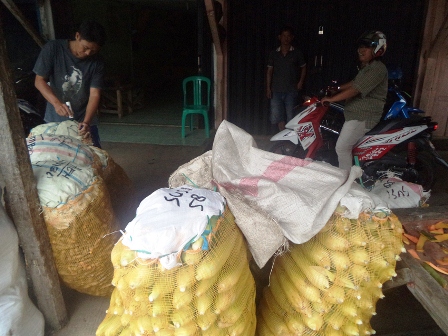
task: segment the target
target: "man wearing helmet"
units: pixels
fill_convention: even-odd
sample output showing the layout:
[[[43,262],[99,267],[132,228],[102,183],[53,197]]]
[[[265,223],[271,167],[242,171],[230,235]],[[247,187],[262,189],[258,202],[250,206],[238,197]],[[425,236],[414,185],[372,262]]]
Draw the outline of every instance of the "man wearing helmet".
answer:
[[[330,97],[324,97],[320,102],[325,103],[336,102],[345,100],[344,113],[345,121],[336,144],[336,150],[339,162],[339,167],[348,170],[352,167],[352,150],[357,141],[370,129],[380,121],[386,100],[388,85],[388,72],[386,66],[382,63],[380,59],[385,53],[387,44],[385,35],[379,31],[367,31],[357,41],[358,48],[357,49],[360,66],[358,73],[353,80],[339,87],[337,93]]]

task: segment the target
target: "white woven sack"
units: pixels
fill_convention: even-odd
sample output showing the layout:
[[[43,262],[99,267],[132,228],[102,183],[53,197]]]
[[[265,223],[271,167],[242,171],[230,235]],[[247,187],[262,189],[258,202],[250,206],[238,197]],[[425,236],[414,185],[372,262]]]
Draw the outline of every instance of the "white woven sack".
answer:
[[[0,204],[0,263],[1,267],[0,278],[0,292],[13,285],[16,281],[19,264],[18,237],[14,226],[10,219],[7,215],[2,204]]]
[[[69,161],[64,160],[56,161],[48,160],[50,161],[41,161],[32,163],[33,174],[37,182],[37,187],[39,199],[42,206],[55,208],[62,205],[75,198],[89,187],[97,177],[94,169],[90,166],[82,165],[78,165]]]
[[[379,180],[371,191],[371,194],[376,196],[384,201],[390,209],[419,207],[423,203],[430,197],[430,192],[425,192],[421,185],[416,184],[404,181],[395,177]]]
[[[48,135],[43,134],[31,136],[26,139],[29,156],[32,163],[39,161],[55,160],[53,161],[64,160],[80,165],[86,165],[93,166],[94,164],[95,154],[91,146],[86,145],[76,138],[64,135]]]
[[[26,279],[24,265],[21,263],[15,284],[0,292],[0,336],[44,336],[44,319],[42,314],[35,306],[28,296]]]
[[[214,141],[211,160],[212,178],[219,191],[226,199],[230,209],[235,216],[237,224],[245,235],[254,258],[259,267],[263,267],[270,257],[276,253],[282,245],[286,244],[286,238],[296,244],[304,243],[318,233],[332,215],[340,200],[350,188],[354,180],[361,175],[360,167],[353,167],[350,173],[325,163],[304,160],[268,152],[257,148],[254,140],[249,134],[227,121],[223,121],[217,131]],[[184,183],[189,179],[201,187],[211,184],[211,181],[192,179],[185,164],[171,176],[170,183],[180,183],[184,175]],[[204,161],[209,156],[206,152],[200,160]],[[211,176],[206,171],[204,176]]]

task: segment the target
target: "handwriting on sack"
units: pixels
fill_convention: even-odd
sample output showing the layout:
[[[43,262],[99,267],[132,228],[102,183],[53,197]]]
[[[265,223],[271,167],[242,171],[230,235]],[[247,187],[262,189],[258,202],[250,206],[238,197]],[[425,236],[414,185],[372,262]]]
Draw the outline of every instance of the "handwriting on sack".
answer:
[[[389,198],[397,199],[398,198],[405,197],[409,197],[410,195],[409,191],[405,189],[405,185],[401,185],[401,188],[398,186],[393,187],[395,183],[395,182],[390,180],[386,180],[383,184],[383,185],[387,190],[386,190],[388,194]]]
[[[190,203],[189,201],[188,206],[191,208],[200,208],[200,211],[204,211],[204,207],[200,203],[204,202],[207,198],[205,196],[201,196],[194,193],[192,193],[193,189],[183,187],[183,188],[176,189],[171,192],[168,195],[171,197],[165,196],[164,195],[164,199],[169,202],[176,202],[177,206],[179,207],[181,206],[180,201],[181,198],[190,198]]]
[[[41,167],[45,167],[49,170],[45,173],[47,178],[59,177],[60,176],[66,178],[71,177],[75,172],[83,170],[71,162],[64,160],[58,161],[40,161],[33,163],[34,166]]]

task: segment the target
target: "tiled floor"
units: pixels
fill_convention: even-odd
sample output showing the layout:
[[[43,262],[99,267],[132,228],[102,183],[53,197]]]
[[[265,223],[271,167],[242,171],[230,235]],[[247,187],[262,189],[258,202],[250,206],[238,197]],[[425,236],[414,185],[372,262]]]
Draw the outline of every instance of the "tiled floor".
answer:
[[[178,97],[167,96],[162,96],[130,114],[126,114],[121,118],[114,114],[109,114],[101,113],[99,118],[100,122],[99,128],[100,136],[102,142],[114,142],[137,143],[161,145],[174,145],[197,146],[204,144],[207,140],[204,129],[198,129],[196,126],[191,132],[187,126],[185,139],[181,137],[181,119],[182,111],[181,102]],[[194,125],[198,124],[198,116],[194,116]]]

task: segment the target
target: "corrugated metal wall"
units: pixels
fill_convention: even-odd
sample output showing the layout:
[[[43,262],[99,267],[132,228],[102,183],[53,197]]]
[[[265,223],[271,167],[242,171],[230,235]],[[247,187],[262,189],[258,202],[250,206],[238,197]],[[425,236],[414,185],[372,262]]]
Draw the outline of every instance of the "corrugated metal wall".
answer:
[[[254,1],[229,0],[228,26],[229,66],[229,120],[252,134],[271,134],[272,130],[268,119],[268,101],[265,95],[265,73],[267,56],[270,50],[278,46],[277,34],[280,28],[286,24],[291,25],[296,31],[295,45],[303,51],[307,60],[308,68],[306,92],[315,91],[335,80],[342,83],[351,79],[356,73],[356,53],[355,40],[366,30],[382,30],[388,38],[388,48],[383,61],[387,64],[396,64],[401,66],[404,74],[403,85],[406,90],[411,91],[414,83],[422,32],[422,28],[425,11],[425,0],[385,0],[381,1],[351,0],[267,0]],[[318,34],[319,27],[323,28],[324,35]]]

